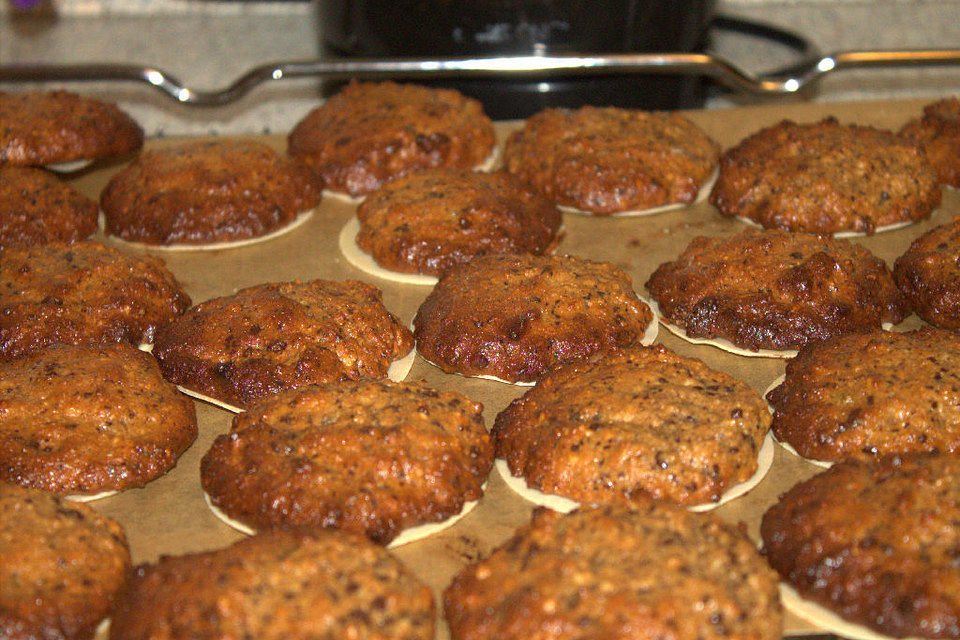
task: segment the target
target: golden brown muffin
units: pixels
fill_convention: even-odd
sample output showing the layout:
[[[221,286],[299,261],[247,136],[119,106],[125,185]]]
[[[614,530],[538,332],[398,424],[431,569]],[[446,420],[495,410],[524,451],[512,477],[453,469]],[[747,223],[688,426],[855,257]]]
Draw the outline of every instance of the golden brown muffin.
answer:
[[[468,262],[481,255],[511,253],[543,254],[555,245],[562,220],[559,211],[544,198],[522,187],[510,176],[504,173],[488,174],[464,170],[439,169],[413,174],[389,183],[366,199],[356,210],[361,226],[356,243],[381,266],[399,272],[438,275],[453,266]]]
[[[180,556],[164,556],[155,564],[138,566],[125,598],[111,620],[110,640],[245,640],[433,640],[435,611],[432,593],[405,566],[384,550],[356,535],[339,532],[315,532],[275,531],[244,539],[224,549]]]
[[[589,106],[577,110],[547,109],[528,119],[522,129],[511,136],[504,149],[505,169],[554,202],[599,215],[676,203],[691,203],[716,166],[719,153],[719,146],[695,125],[681,115]]]
[[[845,619],[892,637],[960,638],[960,565],[957,561],[960,536],[960,458],[955,455],[916,456],[879,463],[846,461],[792,488],[762,517],[761,533],[768,562],[804,597],[819,603]]]
[[[810,342],[849,332],[879,329],[883,322],[898,323],[909,313],[908,304],[897,289],[887,265],[859,245],[851,242],[777,230],[748,230],[729,237],[696,237],[676,260],[660,265],[646,283],[664,318],[685,330],[692,337],[723,338],[745,349],[796,349]]]
[[[81,242],[74,244],[56,243],[19,249],[4,249],[0,262],[0,360],[7,360],[34,352],[54,343],[81,344],[102,344],[120,342],[139,344],[153,341],[154,332],[189,307],[190,299],[160,259],[149,256],[127,256],[114,249],[95,242]]]
[[[198,435],[194,404],[163,379],[153,357],[133,347],[119,344],[98,346],[56,345],[28,357],[0,364],[0,480],[60,493],[88,494],[139,487],[167,472]]]
[[[842,125],[834,118],[827,118],[818,123],[800,124],[787,120],[752,135],[722,155],[718,178],[709,199],[723,215],[749,218],[765,227],[808,232],[823,235],[846,231],[872,233],[879,227],[925,219],[941,201],[941,189],[924,152],[915,144],[888,131],[856,125]]]
[[[84,239],[93,233],[97,227],[98,206],[95,202],[59,180],[50,173],[40,169],[0,164],[0,249],[28,246],[58,241],[73,242]]]
[[[128,577],[130,569],[130,554],[126,538],[120,525],[85,505],[40,491],[0,483],[0,638],[7,640],[87,640],[92,638],[99,622],[109,614]]]
[[[650,309],[635,295],[629,276],[613,265],[569,256],[493,255],[479,258],[446,272],[418,310],[414,322],[418,352],[445,371],[471,376],[490,375],[512,382],[533,382],[547,371],[567,363],[581,361],[596,353],[638,344],[653,319]]]
[[[0,93],[0,163],[37,166],[89,159],[99,159],[131,153],[143,145],[143,132],[139,125],[115,105],[65,91]]]
[[[355,281],[312,280],[265,284],[243,289],[234,294],[209,300],[191,309],[158,333],[154,352],[166,379],[230,404],[245,407],[256,400],[286,389],[352,379],[385,378],[391,362],[407,354],[414,347],[411,332],[382,306],[382,293],[371,285]]]
[[[960,98],[953,97],[944,99],[925,106],[922,118],[911,120],[901,130],[898,134],[923,146],[940,182],[960,188]]]
[[[219,436],[201,462],[201,481],[213,504],[232,518],[257,529],[293,526],[338,528],[358,532],[384,545],[405,528],[443,520],[460,512],[466,502],[479,499],[493,460],[492,446],[481,417],[482,406],[457,393],[435,391],[418,384],[350,381],[289,391],[259,402],[235,417],[230,434]]]
[[[896,260],[893,272],[895,281],[918,315],[934,326],[960,332],[960,216],[955,216],[952,222],[932,229],[915,240],[904,254]]]
[[[787,364],[785,382],[766,395],[775,411],[772,428],[777,438],[788,443],[805,458],[829,461],[852,459],[870,460],[919,452],[960,452],[960,335],[927,327],[921,330],[905,333],[883,332],[849,335],[808,346]]]
[[[353,82],[301,119],[289,136],[289,154],[319,175],[326,187],[356,196],[372,192],[388,181],[415,171],[438,167],[469,168],[479,165],[487,159],[495,145],[492,121],[483,113],[481,104],[452,90],[434,89],[410,84]]]
[[[179,146],[144,152],[135,161],[113,176],[101,194],[100,203],[105,217],[107,233],[132,241],[161,245],[176,244],[198,245],[258,237],[288,225],[301,213],[313,208],[320,202],[321,188],[304,169],[260,142],[226,139],[214,141],[184,143]]]
[[[664,503],[647,503],[632,511],[613,507],[583,508],[565,516],[542,508],[535,511],[531,524],[523,527],[488,558],[462,569],[444,593],[444,610],[454,640],[656,640],[666,638],[673,640],[780,640],[783,623],[775,573],[767,567],[750,540],[740,530],[708,514],[692,514],[679,507]]]
[[[543,375],[536,386],[510,404],[497,418],[493,431],[497,456],[505,458],[513,475],[525,477],[527,483],[541,491],[585,503],[608,503],[626,506],[652,498],[671,500],[688,506],[718,501],[726,489],[750,478],[758,468],[758,453],[771,422],[765,401],[745,383],[709,368],[698,360],[679,356],[661,347],[639,348],[604,355],[595,361],[563,367]]]

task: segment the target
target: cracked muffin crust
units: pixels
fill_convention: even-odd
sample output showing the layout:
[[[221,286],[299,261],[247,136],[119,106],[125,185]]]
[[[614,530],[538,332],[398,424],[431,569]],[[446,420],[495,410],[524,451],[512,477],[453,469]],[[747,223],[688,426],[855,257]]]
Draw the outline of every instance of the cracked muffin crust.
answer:
[[[960,532],[960,457],[945,454],[934,456],[914,456],[877,463],[866,461],[846,461],[792,488],[763,516],[761,531],[767,560],[803,597],[815,601],[845,619],[891,637],[960,638],[960,566],[957,562]]]
[[[155,564],[139,565],[111,625],[110,640],[219,640],[223,638],[269,640],[338,640],[352,638],[367,640],[433,640],[435,609],[432,594],[408,569],[386,551],[356,535],[339,532],[272,531],[239,541],[224,549],[178,556],[164,556]]]
[[[229,434],[219,436],[201,462],[201,482],[213,505],[237,520],[258,530],[289,526],[338,528],[358,532],[381,544],[389,543],[403,529],[430,522],[438,522],[458,513],[466,502],[479,499],[493,460],[492,446],[481,417],[482,406],[459,394],[432,390],[422,385],[367,381],[351,381],[288,391],[256,404],[235,418]]]
[[[42,491],[17,487],[0,482],[0,637],[7,639],[27,639],[90,640],[99,622],[109,614],[127,579],[130,569],[130,554],[126,537],[120,525],[89,507]]]
[[[427,170],[392,181],[366,199],[356,210],[361,229],[356,240],[358,245],[373,257],[378,264],[393,271],[437,275],[456,265],[466,263],[481,255],[512,253],[544,254],[555,245],[562,220],[560,212],[543,197],[526,189],[505,173],[487,174],[464,170]]]
[[[98,208],[96,203],[59,180],[52,174],[41,169],[0,164],[0,249],[28,246],[58,241],[73,242],[84,239],[93,233],[97,227]]]
[[[554,202],[599,215],[676,203],[689,203],[694,201],[701,187],[717,166],[719,146],[694,124],[679,114],[587,106],[576,110],[562,109],[547,109],[529,118],[521,130],[511,135],[504,149],[503,157],[506,170]]]
[[[170,470],[198,435],[194,404],[163,379],[153,357],[127,344],[97,346],[56,345],[36,354],[0,364],[0,480],[63,494],[91,494],[142,486]]]
[[[955,216],[952,222],[936,227],[916,239],[904,254],[896,260],[893,272],[895,281],[918,315],[934,326],[960,332],[960,216]]]
[[[190,299],[160,259],[150,256],[129,256],[96,242],[85,241],[73,244],[57,243],[17,249],[4,249],[0,264],[0,361],[17,358],[55,343],[78,344],[98,344],[128,342],[136,345],[153,341],[154,332],[189,307]]]
[[[595,640],[717,640],[724,639],[779,640],[783,624],[776,575],[763,561],[752,542],[740,530],[709,514],[694,514],[668,503],[647,503],[632,511],[613,507],[583,508],[566,515],[543,509],[535,510],[533,520],[487,558],[462,569],[444,593],[444,611],[454,640],[570,640],[588,638]]]
[[[493,431],[497,456],[505,458],[513,475],[525,477],[529,486],[583,503],[609,503],[627,506],[653,498],[695,505],[718,501],[725,489],[749,479],[757,469],[758,453],[770,424],[770,415],[762,398],[747,385],[723,373],[711,370],[698,360],[679,356],[659,346],[606,354],[588,363],[569,365],[545,374],[536,385],[497,416]]]
[[[787,364],[785,381],[766,396],[775,410],[772,428],[777,438],[790,444],[804,458],[829,461],[850,459],[873,460],[911,453],[936,452],[960,453],[960,335],[927,327],[920,330],[906,333],[880,332],[869,334],[852,334],[809,346]]]
[[[844,333],[879,329],[883,322],[898,323],[909,313],[908,303],[899,292],[885,263],[859,245],[852,242],[778,230],[748,230],[729,237],[696,237],[677,259],[659,266],[646,283],[664,318],[682,328],[692,337],[723,338],[738,346],[753,350],[764,349],[787,350]]]
[[[143,131],[135,121],[114,105],[65,91],[0,93],[0,163],[35,166],[90,159],[97,159],[127,154],[137,150],[143,145]]]
[[[925,106],[923,116],[907,123],[900,131],[900,135],[922,146],[936,172],[939,181],[960,188],[960,98],[953,97],[943,99]]]
[[[480,103],[453,90],[429,88],[410,84],[352,82],[302,119],[288,136],[289,154],[320,177],[327,188],[356,196],[371,193],[388,181],[413,172],[438,167],[469,169],[483,163],[493,151],[495,138],[492,123],[483,111]]]
[[[356,281],[313,280],[263,284],[243,289],[232,295],[211,299],[192,308],[157,334],[154,352],[164,376],[170,381],[222,401],[241,407],[286,389],[351,379],[384,378],[391,362],[407,354],[414,347],[411,332],[383,307],[381,292],[371,285]]]
[[[172,147],[144,152],[133,162],[113,176],[101,194],[100,201],[106,223],[106,232],[128,241],[159,245],[180,244],[198,245],[259,237],[288,225],[300,214],[315,207],[320,202],[321,188],[304,169],[263,144],[251,140],[223,140],[187,143]]]
[[[766,227],[826,235],[846,231],[872,233],[879,227],[925,219],[941,201],[941,188],[923,150],[915,144],[888,131],[856,125],[842,125],[834,118],[827,118],[817,123],[800,124],[787,120],[753,134],[721,156],[718,178],[709,199],[723,215],[748,218]]]
[[[653,319],[652,312],[635,294],[629,276],[614,265],[570,256],[495,255],[482,257],[447,271],[420,307],[414,320],[417,349],[422,355],[445,371],[471,376],[490,375],[512,382],[533,382],[547,371],[563,364],[584,360],[593,354],[638,344]]]

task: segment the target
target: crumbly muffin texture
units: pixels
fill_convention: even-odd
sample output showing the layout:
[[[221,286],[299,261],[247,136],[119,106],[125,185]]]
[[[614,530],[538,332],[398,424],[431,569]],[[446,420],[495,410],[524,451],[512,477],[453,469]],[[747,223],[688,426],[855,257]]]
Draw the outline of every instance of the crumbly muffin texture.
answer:
[[[392,181],[366,199],[356,210],[361,227],[356,243],[380,265],[393,271],[437,275],[452,267],[486,254],[518,253],[543,254],[554,246],[562,220],[560,213],[549,201],[519,185],[513,177],[503,173],[486,174],[467,170],[440,169],[417,173]]]
[[[777,230],[748,230],[729,237],[696,237],[676,260],[660,265],[646,283],[664,318],[680,327],[693,337],[726,339],[738,346],[749,349],[796,349],[810,342],[853,331],[879,330],[883,322],[898,323],[909,313],[908,303],[899,292],[885,263],[857,243]]]
[[[444,610],[454,640],[586,640],[657,640],[780,639],[783,623],[775,573],[765,564],[754,546],[741,531],[708,514],[691,514],[683,508],[662,503],[649,503],[631,511],[607,507],[583,508],[566,515],[539,508],[530,522],[487,558],[462,569],[444,593]]]
[[[433,640],[435,610],[431,590],[418,581],[406,567],[384,550],[355,535],[338,532],[315,532],[275,531],[247,538],[221,550],[162,558],[155,564],[138,566],[125,599],[112,618],[110,640],[212,640],[252,638],[266,640]]]
[[[422,355],[445,371],[471,376],[490,375],[512,382],[534,381],[547,371],[562,364],[579,361],[597,353],[638,344],[653,318],[650,308],[638,298],[627,275],[614,265],[570,256],[488,255],[447,271],[419,309],[414,320],[417,349]]]
[[[749,479],[758,468],[757,456],[771,420],[764,400],[744,383],[705,366],[698,360],[679,356],[659,346],[607,354],[594,361],[566,366],[546,374],[533,389],[514,401],[497,417],[493,431],[497,456],[505,458],[513,475],[524,477],[528,484],[546,493],[556,494],[584,503],[610,503],[628,505],[654,498],[692,505],[718,501],[725,489]]]
[[[723,215],[746,217],[765,227],[824,234],[846,231],[871,233],[882,226],[925,219],[940,202],[941,189],[924,152],[919,146],[891,132],[870,127],[840,124],[835,118],[827,118],[817,123],[800,124],[787,120],[753,134],[721,156],[719,175],[709,199]]]
[[[98,210],[97,203],[59,180],[52,174],[41,169],[0,164],[0,249],[28,246],[58,241],[73,242],[86,238],[96,230]]]
[[[956,455],[914,456],[882,462],[845,461],[789,490],[763,517],[761,528],[765,554],[772,567],[804,597],[814,601],[850,621],[891,637],[960,638],[960,566],[957,561],[960,536],[960,459]]]
[[[263,284],[240,290],[236,294],[212,299],[196,306],[158,333],[154,352],[167,380],[243,408],[258,399],[292,388],[351,379],[384,378],[391,362],[407,354],[414,347],[411,332],[383,307],[381,292],[371,285],[356,281],[313,280]]]
[[[934,326],[960,332],[960,216],[955,216],[952,222],[936,227],[916,239],[894,265],[893,276],[901,291],[919,316]]]
[[[522,129],[511,136],[504,149],[503,158],[505,169],[556,203],[600,215],[677,203],[690,203],[695,199],[700,188],[717,166],[719,146],[689,120],[677,114],[587,106],[577,110],[547,109],[528,119]]]
[[[960,97],[949,97],[925,106],[923,116],[907,123],[900,131],[900,135],[922,146],[936,172],[939,181],[960,188]]]
[[[388,181],[413,172],[435,167],[470,168],[483,163],[493,150],[495,138],[492,123],[483,112],[481,104],[455,91],[389,82],[377,83],[352,82],[302,119],[289,135],[289,154],[315,173],[328,188],[356,196],[373,192]]]
[[[787,365],[785,382],[767,395],[774,409],[773,430],[778,439],[790,443],[803,457],[832,461],[850,459],[872,460],[920,452],[941,452],[960,453],[960,335],[927,327],[910,333],[879,332],[871,334],[852,334],[807,347]]]
[[[379,382],[345,382],[285,392],[257,404],[235,418],[230,434],[219,436],[201,462],[201,481],[213,504],[232,517],[258,530],[290,526],[338,528],[362,533],[378,543],[387,544],[404,528],[443,520],[458,513],[466,502],[479,499],[493,460],[493,448],[481,417],[482,406],[457,393],[436,391],[420,385]]]
[[[24,639],[90,640],[101,620],[109,614],[127,579],[130,568],[130,554],[126,537],[120,525],[85,505],[67,500],[42,491],[0,483],[0,637],[11,640]]]

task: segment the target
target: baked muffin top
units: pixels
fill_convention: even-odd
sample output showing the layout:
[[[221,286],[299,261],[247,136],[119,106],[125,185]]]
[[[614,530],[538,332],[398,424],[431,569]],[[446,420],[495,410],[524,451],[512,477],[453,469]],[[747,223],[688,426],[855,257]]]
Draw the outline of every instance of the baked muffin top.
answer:
[[[752,542],[738,529],[708,514],[693,514],[680,507],[664,503],[649,503],[631,511],[610,507],[582,508],[565,516],[542,508],[535,511],[532,521],[486,558],[463,569],[444,593],[444,610],[454,640],[556,640],[565,639],[620,640],[668,638],[679,640],[714,640],[725,638],[772,640],[781,638],[783,624],[776,575],[763,561]]]
[[[871,233],[880,227],[925,219],[940,202],[941,188],[923,150],[917,145],[888,131],[865,126],[840,124],[835,118],[827,118],[817,123],[800,124],[787,120],[753,134],[721,155],[719,176],[709,198],[723,215],[747,218],[765,227],[824,234],[848,231]]]
[[[927,327],[920,330],[906,333],[884,332],[848,335],[808,346],[787,364],[785,382],[767,395],[775,411],[772,428],[777,438],[788,443],[806,458],[829,461],[852,459],[870,460],[919,452],[960,452],[960,335]]]
[[[943,99],[925,106],[923,116],[907,123],[900,131],[900,135],[922,146],[936,172],[939,181],[960,188],[960,98],[952,97]]]
[[[135,121],[113,104],[65,91],[11,93],[0,92],[0,163],[36,166],[116,156],[136,151],[143,145],[143,131]]]
[[[0,635],[4,638],[56,638],[62,640],[87,640],[92,638],[99,622],[108,615],[127,579],[130,568],[130,555],[126,538],[120,525],[89,507],[42,491],[0,483]]]
[[[201,462],[201,483],[215,506],[231,517],[258,530],[290,526],[339,528],[362,533],[378,543],[388,544],[402,529],[425,523],[440,521],[458,513],[466,502],[479,499],[493,460],[492,446],[482,420],[482,406],[457,393],[435,391],[422,385],[351,381],[288,391],[259,402],[234,419],[230,434],[219,436]]]
[[[819,603],[845,619],[892,637],[960,638],[960,566],[957,561],[960,535],[960,456],[915,456],[878,463],[859,461],[846,461],[792,488],[763,517],[761,528],[765,555],[772,566],[804,597]]]
[[[309,113],[297,124],[289,136],[289,154],[316,173],[327,188],[357,196],[372,192],[388,181],[415,171],[436,167],[471,168],[487,160],[494,147],[493,123],[483,112],[481,104],[455,91],[392,82],[374,83],[352,82]]]
[[[0,164],[0,250],[15,247],[23,247],[57,241],[72,242],[84,239],[93,233],[97,227],[98,208],[96,203],[59,180],[52,174],[41,169]]]
[[[893,272],[895,281],[918,315],[934,326],[960,332],[960,216],[955,216],[951,222],[932,229],[915,240],[904,254],[896,260]]]
[[[433,640],[435,611],[432,593],[389,553],[357,535],[335,532],[272,531],[239,541],[223,549],[180,556],[164,556],[155,564],[138,566],[124,601],[112,617],[111,640],[211,640],[253,638],[260,640],[337,640],[351,638],[367,640]]]
[[[497,417],[493,431],[497,456],[505,458],[512,473],[541,491],[585,503],[618,503],[625,506],[653,498],[694,505],[718,501],[725,490],[751,477],[757,469],[757,455],[770,424],[770,415],[762,398],[747,385],[723,373],[711,370],[698,360],[679,356],[661,347],[639,347],[604,355],[593,361],[565,366],[545,374],[533,389],[514,401]]]
[[[883,322],[897,323],[908,314],[908,303],[896,288],[887,265],[859,245],[852,242],[778,230],[746,230],[731,237],[696,237],[676,260],[660,265],[646,283],[664,318],[694,337],[723,338],[738,346],[753,350],[763,349],[786,350],[846,332],[878,330]]]
[[[506,173],[489,174],[463,170],[439,169],[416,173],[391,182],[369,196],[356,210],[361,226],[356,241],[380,265],[393,271],[437,275],[453,266],[468,262],[481,255],[508,253],[544,254],[555,244],[562,220],[559,211],[547,200],[523,187]]]
[[[700,188],[717,166],[719,146],[689,120],[678,114],[586,106],[576,110],[562,109],[547,109],[529,118],[521,130],[511,135],[504,149],[503,159],[506,170],[556,203],[599,215],[676,203],[689,203],[695,199]]]

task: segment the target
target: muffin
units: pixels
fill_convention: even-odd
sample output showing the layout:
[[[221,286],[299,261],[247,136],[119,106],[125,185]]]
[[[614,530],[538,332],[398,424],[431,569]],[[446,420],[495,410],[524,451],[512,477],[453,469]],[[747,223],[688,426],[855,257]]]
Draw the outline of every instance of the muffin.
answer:
[[[834,461],[851,459],[872,460],[920,452],[960,452],[960,335],[928,327],[908,333],[880,332],[869,334],[852,334],[809,346],[787,364],[785,381],[766,396],[775,410],[772,429],[778,439],[789,444],[803,457],[823,461]]]
[[[510,382],[533,382],[549,370],[568,363],[582,361],[593,354],[639,344],[653,321],[651,310],[635,295],[629,276],[612,264],[566,256],[490,255],[448,270],[420,307],[414,320],[417,349],[421,355],[445,371],[470,376],[492,376]]]
[[[955,216],[951,222],[932,229],[915,240],[904,254],[895,261],[893,273],[895,281],[918,315],[934,326],[960,332],[960,216]]]
[[[198,435],[194,404],[163,379],[153,357],[131,346],[121,344],[96,346],[55,345],[31,356],[0,364],[0,480],[63,494],[92,494],[141,486],[167,472]]]
[[[922,118],[911,120],[901,130],[899,134],[923,147],[935,171],[940,182],[960,188],[960,98],[953,97],[940,100],[924,107],[924,113]]]
[[[494,148],[494,133],[491,121],[483,112],[481,104],[452,90],[436,89],[409,84],[352,82],[302,119],[288,137],[290,155],[313,171],[327,188],[355,196],[368,194],[390,180],[424,169],[442,167],[467,169],[484,163]]]
[[[525,477],[527,484],[545,493],[559,495],[583,503],[606,503],[628,506],[654,498],[690,505],[716,503],[727,489],[749,479],[758,469],[758,453],[770,426],[770,416],[763,399],[746,384],[723,373],[711,370],[698,360],[679,356],[661,347],[637,348],[605,355],[587,363],[569,365],[545,374],[531,390],[513,402],[497,417],[493,431],[497,457],[505,458],[513,475]]]
[[[0,164],[0,250],[59,241],[75,242],[91,235],[97,228],[98,207],[96,203],[59,180],[51,174],[41,169]]]
[[[196,245],[256,238],[290,225],[299,214],[315,207],[320,201],[321,189],[304,169],[261,143],[239,139],[184,143],[178,146],[144,152],[135,161],[113,176],[101,194],[100,200],[108,233],[126,240],[155,245],[185,244]]]
[[[844,333],[879,329],[884,322],[897,323],[909,313],[908,304],[898,290],[885,263],[857,244],[851,242],[777,230],[748,230],[730,237],[696,237],[676,260],[659,265],[646,284],[664,319],[692,338],[724,339],[736,346],[749,350],[788,350]]]
[[[520,186],[511,176],[501,173],[489,174],[463,170],[439,169],[409,175],[389,183],[366,199],[357,209],[360,230],[355,242],[382,267],[396,272],[438,275],[450,268],[487,254],[524,253],[543,255],[555,245],[562,220],[559,211],[544,198]]]
[[[694,201],[701,187],[716,168],[719,152],[719,146],[694,124],[679,114],[646,112],[609,107],[601,108],[587,106],[576,110],[562,109],[547,109],[528,119],[521,130],[511,135],[504,149],[503,158],[505,169],[557,204],[599,215]]]
[[[109,614],[128,577],[131,555],[121,526],[87,506],[40,491],[0,483],[0,637],[12,639],[24,638],[71,640],[89,640],[102,619]]]
[[[143,143],[143,132],[139,125],[125,113],[112,104],[60,90],[60,91],[13,93],[0,92],[0,164],[36,166],[106,158],[130,153],[139,149]]]
[[[435,611],[431,591],[388,552],[355,535],[339,532],[274,531],[236,542],[227,548],[201,553],[161,557],[157,563],[138,566],[125,597],[112,619],[110,634],[111,640],[155,640],[160,638],[290,640],[340,639],[389,640],[433,640]]]
[[[826,235],[841,232],[871,233],[884,227],[926,219],[941,200],[941,188],[923,150],[915,144],[888,131],[864,126],[840,124],[835,118],[827,118],[817,123],[798,124],[788,119],[754,134],[722,154],[718,178],[709,199],[725,216],[746,218],[766,227]]]
[[[373,286],[356,281],[313,280],[263,284],[243,289],[232,295],[211,299],[192,308],[157,334],[154,352],[165,378],[189,389],[239,407],[246,407],[254,401],[287,389],[346,380],[386,377],[391,363],[411,351],[414,342],[410,331],[382,306],[382,293]]]
[[[442,521],[460,512],[465,503],[479,499],[493,460],[492,446],[482,420],[482,406],[457,393],[435,391],[420,385],[370,381],[350,381],[287,391],[253,405],[248,411],[235,417],[230,433],[219,436],[201,462],[201,482],[213,505],[230,517],[256,530],[284,527],[337,528],[361,533],[384,545],[408,527]]]
[[[960,456],[940,455],[931,457],[916,456],[882,462],[846,461],[792,488],[763,516],[761,532],[768,561],[800,595],[821,605],[846,620],[891,637],[960,638],[960,565],[956,562],[960,540]]]
[[[75,244],[57,243],[17,249],[4,249],[0,262],[0,360],[9,360],[41,349],[52,343],[83,344],[101,344],[123,342],[138,344],[152,342],[155,330],[170,321],[190,306],[190,299],[160,259],[149,256],[127,256],[112,248],[93,242],[80,242]]]
[[[667,638],[674,640],[716,640],[723,639],[780,640],[783,623],[775,573],[765,564],[751,541],[738,529],[708,514],[693,514],[675,505],[648,502],[631,511],[612,507],[584,508],[566,515],[542,509],[535,511],[533,519],[487,558],[463,568],[443,594],[444,610],[454,640],[551,640],[574,639],[619,640]]]

